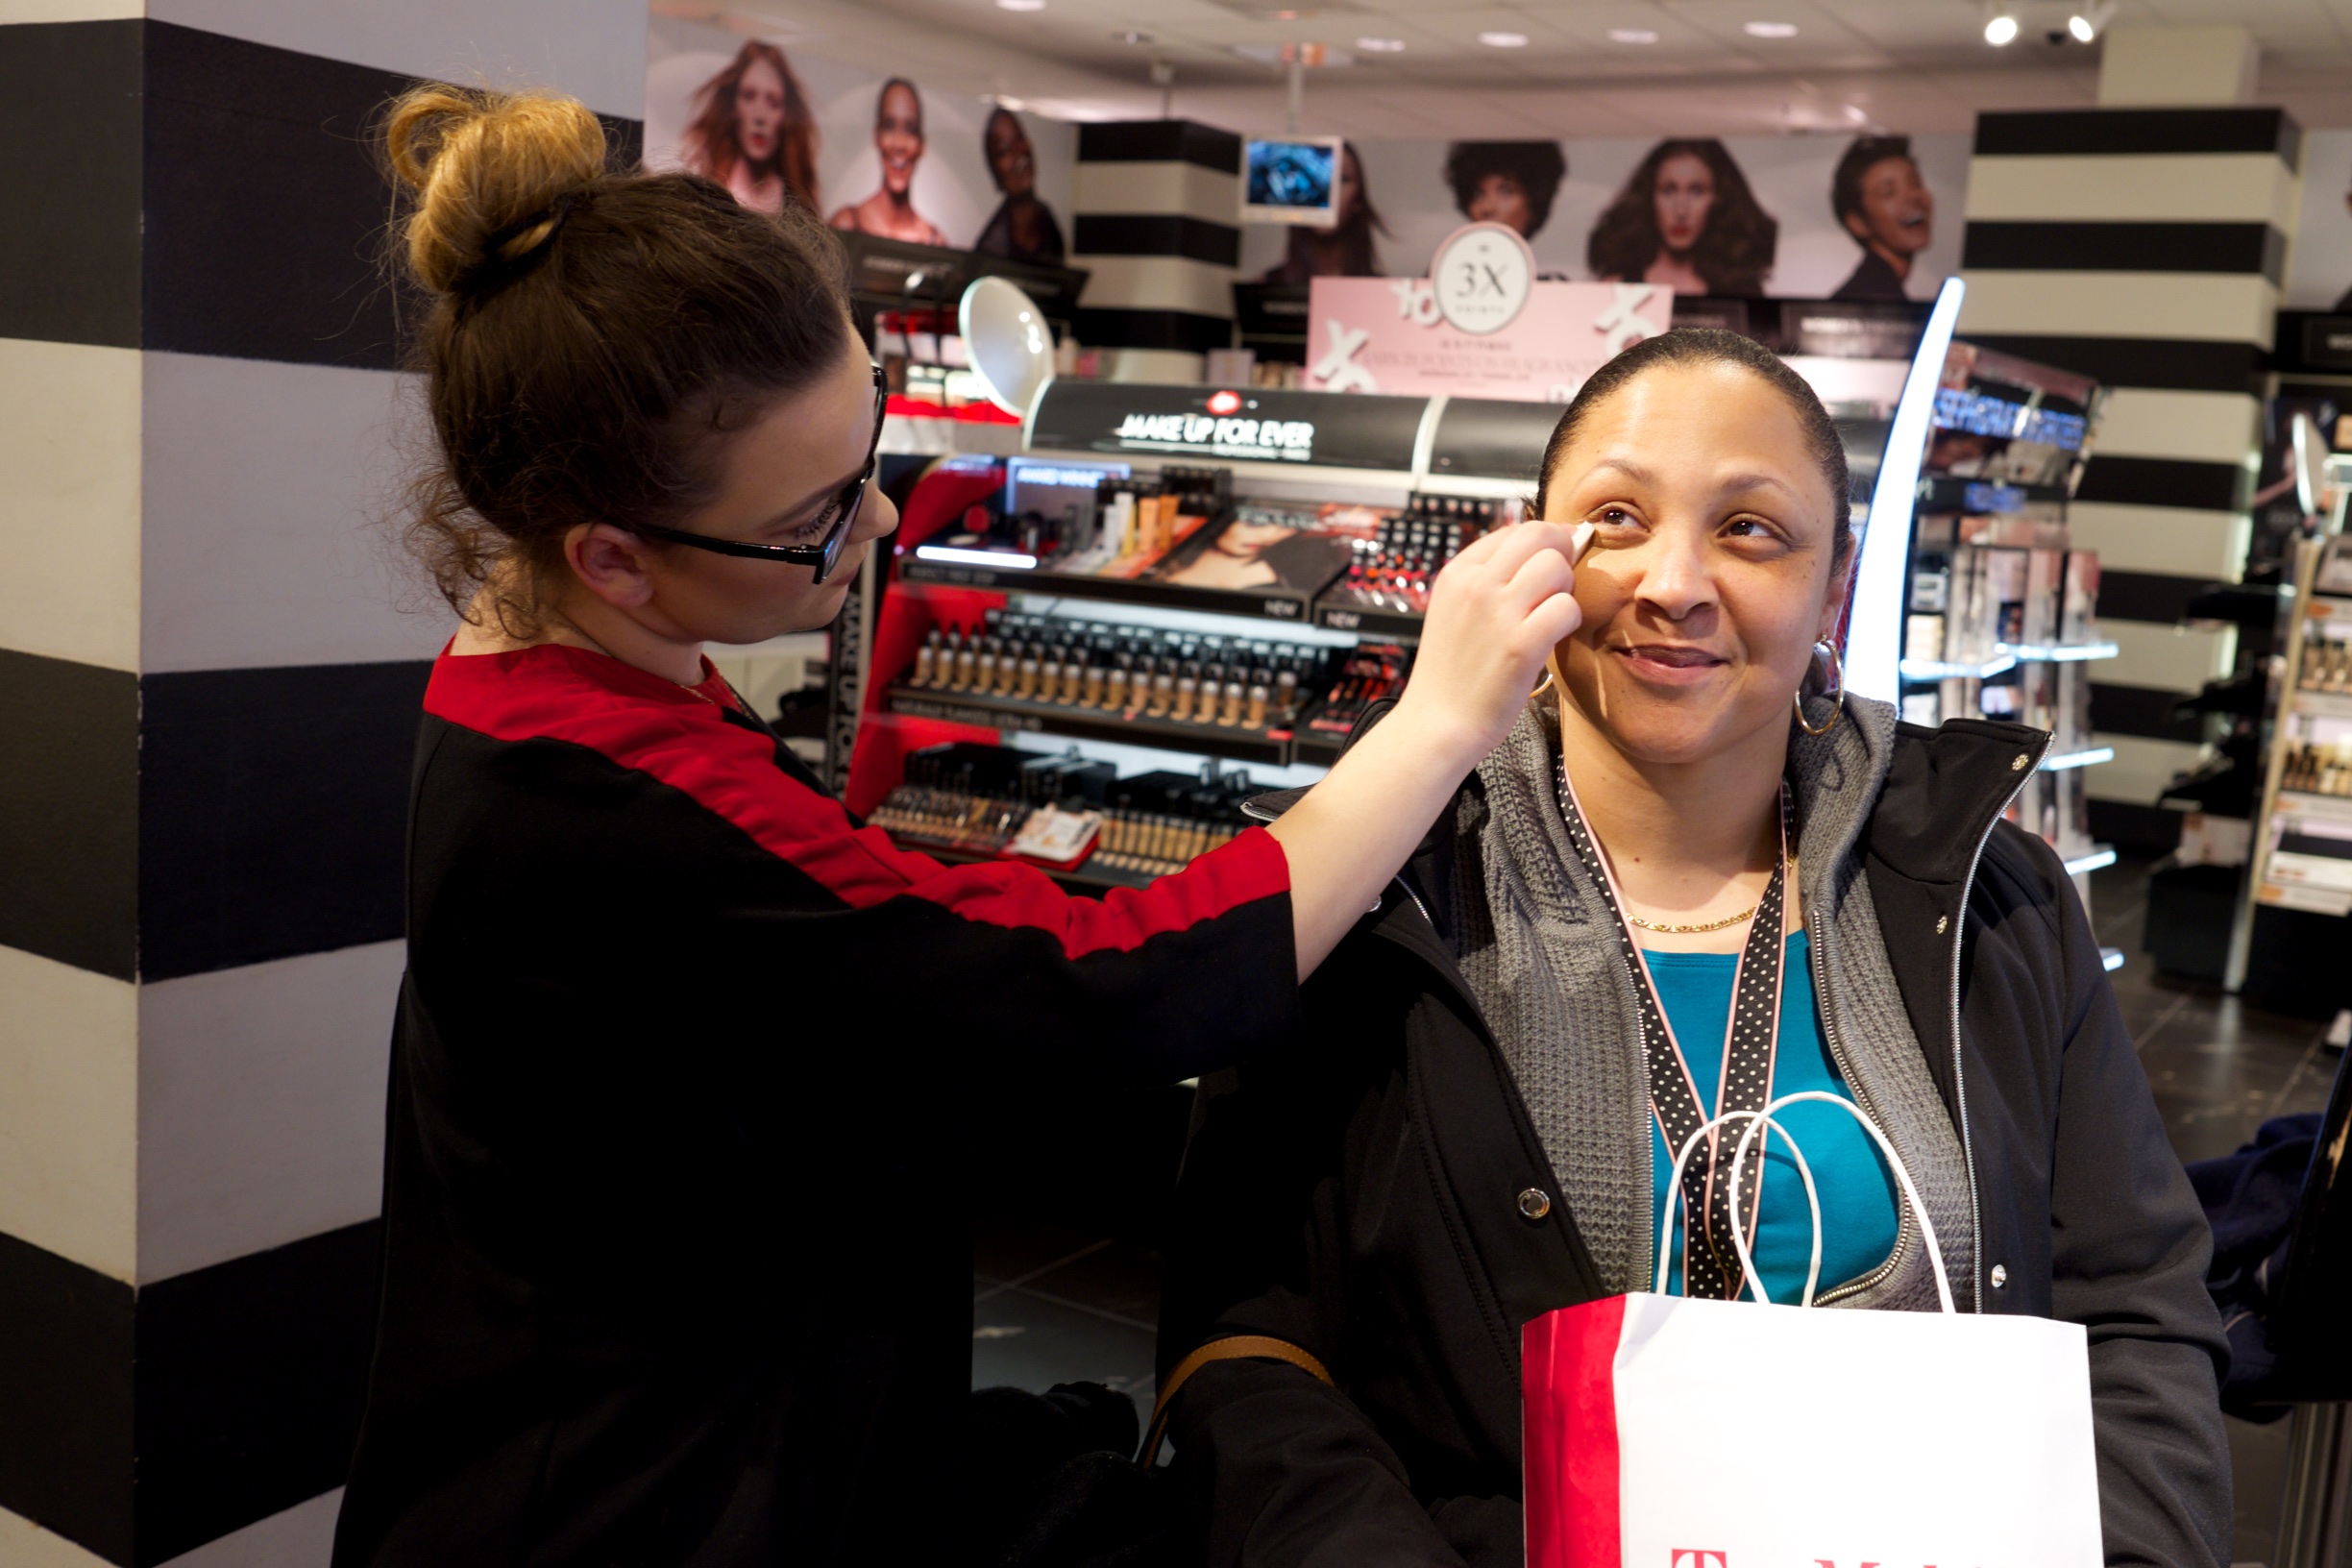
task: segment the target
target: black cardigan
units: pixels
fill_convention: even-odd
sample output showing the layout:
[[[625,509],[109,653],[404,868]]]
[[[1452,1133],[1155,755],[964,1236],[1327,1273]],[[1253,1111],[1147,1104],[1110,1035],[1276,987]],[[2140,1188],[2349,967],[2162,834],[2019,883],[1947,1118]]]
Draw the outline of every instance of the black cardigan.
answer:
[[[1269,1334],[1307,1346],[1337,1376],[1336,1389],[1275,1361],[1227,1361],[1200,1371],[1178,1402],[1171,1432],[1196,1559],[1214,1564],[1516,1564],[1522,1559],[1519,1329],[1533,1316],[1605,1294],[1504,1061],[1426,908],[1442,906],[1394,891],[1307,984],[1305,1047],[1205,1082],[1180,1184],[1160,1331],[1162,1374],[1193,1346],[1227,1333]],[[2015,787],[2014,758],[2047,739],[2017,725],[1959,721],[1933,731],[1899,725],[1891,773],[1865,833],[1865,872],[1907,1013],[1948,1110],[1973,1144],[1983,1266],[2003,1265],[2002,1285],[1954,1279],[1964,1308],[2060,1317],[2088,1326],[2107,1561],[2197,1568],[2226,1560],[2231,1522],[2228,1460],[2216,1390],[2226,1349],[2202,1280],[2211,1244],[2205,1222],[2162,1126],[2078,898],[2047,845],[1996,818]],[[1440,840],[1407,873],[1445,887]],[[1529,1220],[1516,1200],[1530,1187],[1554,1196],[1546,1217]]]
[[[1288,1035],[1298,1015],[1286,869],[1279,845],[1251,832],[1177,877],[1100,902],[1066,897],[1038,870],[1002,863],[947,869],[859,825],[714,678],[698,694],[589,651],[549,647],[439,661],[427,696],[409,825],[409,957],[392,1054],[382,1303],[365,1420],[337,1533],[336,1567],[935,1562],[949,1555],[970,1367],[967,1095],[980,1075],[1081,1074],[1172,1081]]]

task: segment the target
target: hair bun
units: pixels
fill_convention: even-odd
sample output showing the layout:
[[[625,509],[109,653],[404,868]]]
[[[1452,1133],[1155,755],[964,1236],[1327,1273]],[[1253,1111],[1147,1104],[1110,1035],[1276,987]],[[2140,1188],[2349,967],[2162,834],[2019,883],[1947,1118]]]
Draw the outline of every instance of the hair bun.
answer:
[[[434,86],[415,88],[395,102],[385,126],[385,150],[393,174],[413,191],[416,205],[403,231],[410,268],[422,283],[439,293],[453,293],[470,276],[495,261],[517,260],[550,239],[561,215],[557,203],[595,182],[605,171],[606,140],[600,121],[577,100],[553,94],[502,92]]]

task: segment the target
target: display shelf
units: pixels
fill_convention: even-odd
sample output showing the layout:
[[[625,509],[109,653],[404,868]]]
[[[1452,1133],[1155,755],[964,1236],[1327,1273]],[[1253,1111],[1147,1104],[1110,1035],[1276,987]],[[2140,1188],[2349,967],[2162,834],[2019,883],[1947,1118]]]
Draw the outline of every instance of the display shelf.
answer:
[[[2255,919],[2263,908],[2341,919],[2352,915],[2352,894],[2345,891],[2340,855],[2346,827],[2352,827],[2352,797],[2287,787],[2296,754],[2352,715],[2352,695],[2303,688],[2305,667],[2328,668],[2335,626],[2352,618],[2352,599],[2340,591],[2352,569],[2352,537],[2343,532],[2352,497],[2352,455],[2339,453],[2326,458],[2326,474],[2333,496],[2324,532],[2295,545],[2291,577],[2292,600],[2284,618],[2284,656],[2275,662],[2267,711],[2262,795],[2252,824],[2252,851],[2225,972],[2225,989],[2260,993],[2256,971],[2310,970],[2312,958],[2340,951],[2344,939],[2305,926],[2271,927],[2266,938],[2279,938],[2284,945],[2256,962]]]
[[[1292,759],[1290,731],[1195,723],[997,696],[894,685],[885,694],[886,710],[896,715],[992,728],[1115,743],[1248,762],[1286,765]]]
[[[1291,762],[1328,767],[1336,763],[1346,743],[1345,737],[1302,730],[1295,735],[1291,745]]]
[[[2062,484],[2023,484],[1953,476],[1928,476],[1922,478],[1917,504],[1919,511],[1933,513],[1998,513],[2021,511],[2029,503],[2065,502],[2070,499],[2070,488]]]
[[[2112,641],[2095,641],[2076,644],[2032,645],[1996,645],[1998,651],[2021,663],[2046,662],[2052,663],[2078,662],[2109,659],[2119,655],[2119,646]]]
[[[2019,661],[2013,652],[2000,652],[1986,660],[1964,662],[1921,660],[1907,658],[1900,661],[1899,669],[1903,680],[1923,683],[1958,678],[1989,678],[2013,669]]]
[[[2111,747],[2095,747],[2069,752],[2047,754],[2039,768],[2044,772],[2059,772],[2105,763],[2114,760],[2116,750]]]
[[[1390,640],[1416,640],[1421,631],[1425,617],[1415,612],[1382,609],[1350,602],[1322,600],[1315,602],[1313,609],[1313,625],[1323,628],[1356,632]]]
[[[2298,690],[2290,694],[2291,710],[2298,715],[2333,719],[2352,719],[2352,693],[2336,693],[2309,690]]]
[[[1069,891],[1089,896],[1115,890],[1142,888],[1153,881],[1152,877],[1106,865],[1097,865],[1092,855],[1073,869],[1058,870],[1022,859],[945,848],[892,834],[893,843],[902,848],[928,856],[943,865],[1002,864],[1031,865]]]
[[[2114,845],[2095,845],[2084,854],[2066,860],[2064,864],[2068,875],[2078,875],[2114,865],[2119,857]]]
[[[2309,817],[2352,822],[2352,797],[2281,788],[2277,792],[2278,808]]]
[[[1139,579],[1109,578],[977,563],[968,558],[985,551],[957,551],[963,559],[923,558],[920,548],[899,560],[900,581],[913,584],[1024,593],[1098,601],[1139,604],[1301,625],[1311,624],[1311,595],[1275,590],[1213,589]]]

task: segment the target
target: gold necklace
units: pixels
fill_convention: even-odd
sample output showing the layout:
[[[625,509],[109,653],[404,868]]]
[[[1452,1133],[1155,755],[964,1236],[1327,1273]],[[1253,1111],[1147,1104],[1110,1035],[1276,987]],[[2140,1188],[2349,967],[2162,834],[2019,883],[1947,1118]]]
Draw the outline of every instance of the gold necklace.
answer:
[[[1629,923],[1640,928],[1664,934],[1702,934],[1723,929],[1751,919],[1760,907],[1760,903],[1746,911],[1712,921],[1688,924],[1680,924],[1648,921],[1627,911],[1624,916]],[[1787,863],[1793,867],[1796,857],[1790,856]]]
[[[1626,919],[1633,925],[1648,930],[1667,934],[1697,934],[1717,931],[1751,919],[1757,912],[1760,904],[1741,913],[1711,921],[1688,924],[1652,922],[1627,912]]]

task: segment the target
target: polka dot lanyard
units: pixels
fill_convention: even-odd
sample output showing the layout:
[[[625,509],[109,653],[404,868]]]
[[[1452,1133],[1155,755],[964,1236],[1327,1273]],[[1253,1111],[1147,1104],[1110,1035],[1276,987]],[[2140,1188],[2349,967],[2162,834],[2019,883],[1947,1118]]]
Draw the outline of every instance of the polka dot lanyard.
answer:
[[[1782,933],[1790,804],[1785,784],[1780,795],[1780,853],[1753,919],[1736,968],[1715,1114],[1760,1110],[1769,1102],[1777,1040],[1783,950]],[[1557,766],[1558,801],[1570,841],[1607,905],[1637,996],[1654,1115],[1672,1157],[1710,1117],[1657,996],[1653,978],[1623,910],[1613,874],[1584,821],[1562,759]],[[1690,1296],[1730,1300],[1738,1291],[1741,1273],[1731,1239],[1733,1202],[1727,1168],[1718,1177],[1718,1160],[1728,1166],[1730,1139],[1718,1129],[1685,1169],[1683,1184],[1685,1224],[1684,1290]],[[1764,1161],[1752,1159],[1743,1169],[1737,1202],[1752,1238]]]

